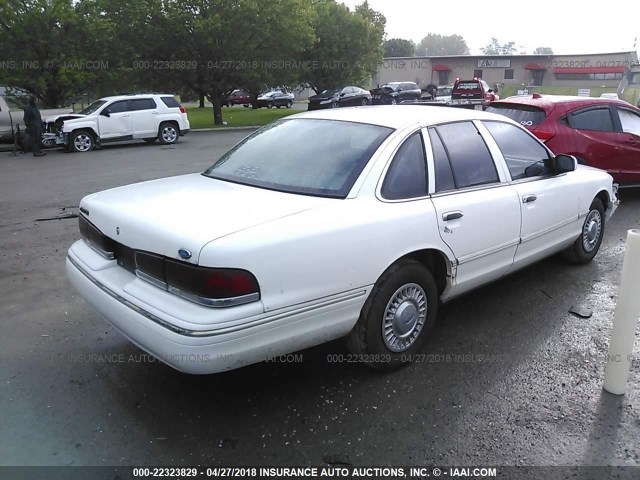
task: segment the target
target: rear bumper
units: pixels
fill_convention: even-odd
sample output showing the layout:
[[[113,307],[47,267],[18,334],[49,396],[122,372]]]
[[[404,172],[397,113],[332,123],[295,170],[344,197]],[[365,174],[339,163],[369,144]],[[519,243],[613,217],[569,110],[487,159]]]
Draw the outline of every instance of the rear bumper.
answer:
[[[181,129],[180,132],[180,136],[183,136],[189,133],[190,132],[190,128],[186,128],[188,129]]]
[[[147,283],[120,267],[113,261],[106,261],[80,240],[71,246],[66,262],[66,269],[69,280],[79,293],[95,310],[133,343],[175,369],[192,374],[205,374],[221,372],[270,359],[344,336],[351,330],[371,288],[363,288],[278,311],[264,313],[260,304],[247,305],[216,310],[198,306],[180,299]],[[196,324],[185,321],[189,311],[196,313],[196,317],[209,319],[207,323]],[[242,312],[261,311],[242,318],[228,319],[230,310]],[[173,306],[169,305],[166,295],[172,296]],[[146,302],[139,298],[145,296]]]

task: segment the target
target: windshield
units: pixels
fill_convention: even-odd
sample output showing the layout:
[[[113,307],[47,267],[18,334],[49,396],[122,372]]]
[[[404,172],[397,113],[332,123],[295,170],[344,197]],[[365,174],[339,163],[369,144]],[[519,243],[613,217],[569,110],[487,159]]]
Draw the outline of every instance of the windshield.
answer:
[[[19,110],[24,109],[27,105],[29,100],[28,96],[20,95],[14,96],[3,96],[10,110]]]
[[[88,115],[94,112],[107,102],[104,100],[99,100],[91,104],[84,109],[79,112],[79,114],[86,115]]]
[[[204,175],[214,178],[252,186],[287,192],[337,198],[345,198],[360,173],[378,147],[393,130],[386,127],[341,121],[317,119],[286,119],[268,125],[248,137],[218,160]]]
[[[489,112],[500,114],[512,119],[525,127],[533,127],[543,122],[546,117],[545,111],[539,108],[527,105],[513,104],[499,103],[493,102],[487,110]]]

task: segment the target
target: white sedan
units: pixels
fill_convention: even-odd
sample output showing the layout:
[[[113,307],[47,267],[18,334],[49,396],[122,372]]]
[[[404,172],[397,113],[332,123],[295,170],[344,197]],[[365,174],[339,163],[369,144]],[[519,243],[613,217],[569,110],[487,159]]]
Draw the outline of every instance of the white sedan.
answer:
[[[131,341],[173,367],[188,373],[212,373],[236,368],[342,337],[362,361],[378,369],[392,369],[411,361],[422,346],[436,318],[438,304],[562,250],[577,263],[588,263],[600,248],[606,221],[617,207],[616,189],[608,173],[578,164],[573,156],[555,155],[526,130],[504,116],[466,109],[407,105],[335,109],[301,113],[266,126],[243,140],[203,173],[150,181],[88,195],[80,202],[80,239],[70,247],[66,264],[70,280],[88,302]]]

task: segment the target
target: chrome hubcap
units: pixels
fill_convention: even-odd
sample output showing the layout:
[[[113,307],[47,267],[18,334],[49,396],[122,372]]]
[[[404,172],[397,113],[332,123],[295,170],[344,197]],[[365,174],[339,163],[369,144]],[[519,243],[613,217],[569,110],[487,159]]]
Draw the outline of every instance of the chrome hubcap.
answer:
[[[582,239],[584,250],[588,253],[594,250],[600,237],[602,226],[602,221],[600,213],[598,210],[591,210],[588,215],[583,226]]]
[[[385,309],[382,326],[382,333],[385,346],[393,352],[401,352],[407,350],[414,344],[425,324],[427,309],[427,299],[426,294],[420,285],[413,283],[401,286],[392,296]]]
[[[74,141],[74,145],[77,151],[81,151],[82,152],[87,151],[91,148],[92,142],[92,140],[90,136],[85,134],[81,134],[76,137]]]
[[[162,133],[162,137],[165,142],[167,142],[171,143],[175,141],[177,136],[177,132],[175,128],[173,127],[168,126],[163,129]]]

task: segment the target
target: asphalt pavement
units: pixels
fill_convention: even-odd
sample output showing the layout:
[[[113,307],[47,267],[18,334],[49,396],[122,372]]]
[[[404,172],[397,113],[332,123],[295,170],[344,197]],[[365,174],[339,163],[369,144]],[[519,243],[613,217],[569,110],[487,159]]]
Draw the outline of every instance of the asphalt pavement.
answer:
[[[575,267],[553,257],[441,307],[439,324],[426,345],[424,360],[389,375],[373,372],[359,364],[346,362],[342,342],[336,341],[270,362],[216,375],[191,376],[174,371],[138,349],[93,312],[69,285],[63,268],[67,249],[79,236],[76,219],[78,203],[84,195],[115,186],[203,170],[246,135],[247,131],[192,133],[173,146],[139,144],[113,145],[83,155],[53,150],[44,158],[0,153],[0,353],[0,465],[535,465],[640,465],[640,341],[636,343],[627,394],[617,397],[602,391],[603,370],[621,270],[626,230],[640,227],[640,191],[623,191],[621,207],[608,225],[599,256],[588,266]],[[589,319],[568,312],[573,307],[592,311]]]

